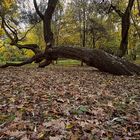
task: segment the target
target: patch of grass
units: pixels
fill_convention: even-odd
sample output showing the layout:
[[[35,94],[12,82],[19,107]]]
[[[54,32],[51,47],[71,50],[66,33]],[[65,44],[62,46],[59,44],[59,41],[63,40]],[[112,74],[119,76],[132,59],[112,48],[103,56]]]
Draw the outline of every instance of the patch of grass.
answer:
[[[136,64],[140,64],[140,58],[135,61]]]
[[[4,123],[5,122],[9,122],[15,119],[16,116],[11,114],[12,115],[8,115],[0,114],[0,125]]]
[[[57,60],[57,64],[55,60],[54,62],[54,65],[63,66],[77,66],[81,65],[81,61],[69,59],[64,59],[66,60]],[[10,63],[20,63],[23,61],[6,61]],[[37,64],[33,63],[32,64],[28,64],[28,66],[34,66]],[[2,61],[1,60],[0,64],[5,64],[6,62]]]
[[[69,59],[59,59],[61,60],[57,60],[57,64],[55,60],[54,62],[54,65],[57,66],[80,66],[81,65],[81,61]],[[28,67],[34,67],[38,65],[34,63],[30,64],[25,65]],[[135,61],[133,62],[136,64],[140,65],[140,58]],[[7,62],[14,63],[20,63],[23,61],[7,61]],[[0,61],[0,65],[7,63],[3,61],[2,61]]]
[[[49,68],[53,68],[68,67],[68,68],[75,67],[81,67],[81,62],[80,61],[72,60],[58,60],[56,64],[56,61],[53,61],[55,62],[51,64],[46,67],[46,69]],[[38,65],[38,63],[34,63],[30,64],[27,64],[20,67],[27,68],[38,68],[39,63]],[[10,63],[15,63],[16,64],[17,63],[21,63],[21,61],[10,61]],[[7,62],[0,62],[0,65],[3,65]],[[86,65],[85,63],[84,66]]]
[[[76,66],[81,64],[81,62],[77,60],[67,59],[65,60],[57,60],[57,64],[56,65],[70,66]]]

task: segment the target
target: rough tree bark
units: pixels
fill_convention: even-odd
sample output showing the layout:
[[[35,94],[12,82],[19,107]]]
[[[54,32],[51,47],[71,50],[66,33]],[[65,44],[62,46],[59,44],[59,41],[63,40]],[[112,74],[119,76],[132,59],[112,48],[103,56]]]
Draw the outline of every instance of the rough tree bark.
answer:
[[[54,41],[53,34],[51,28],[51,23],[53,14],[58,1],[59,0],[52,0],[54,1],[50,0],[49,0],[48,4],[48,8],[46,9],[43,20],[44,25],[43,23],[44,31],[44,39],[46,43],[46,46],[45,53],[49,47],[50,48],[54,45]]]
[[[128,35],[130,24],[130,20],[131,12],[133,5],[133,4],[135,0],[129,0],[129,2],[124,14],[123,13],[122,20],[122,30],[121,35],[122,37],[120,38],[122,38],[120,46],[121,53],[120,54],[121,57],[124,56],[127,51],[128,41]]]
[[[88,65],[96,68],[103,72],[107,72],[116,75],[140,75],[140,66],[134,64],[127,61],[123,59],[112,55],[107,53],[102,50],[96,49],[78,48],[76,47],[63,46],[59,47],[53,47],[53,49],[48,49],[47,54],[40,53],[39,55],[36,55],[29,59],[21,63],[16,64],[14,63],[5,63],[7,64],[0,66],[3,68],[5,68],[9,66],[20,66],[34,62],[39,61],[40,58],[41,61],[47,57],[48,58],[46,62],[45,60],[45,66],[44,63],[40,63],[39,68],[40,67],[44,67],[50,64],[53,60],[57,60],[59,58],[65,58],[78,60],[82,61]]]
[[[46,48],[44,52],[42,52],[36,44],[31,44],[19,45],[18,42],[18,38],[17,34],[14,33],[14,37],[11,36],[6,29],[5,25],[6,26],[10,28],[9,26],[4,23],[6,23],[4,20],[2,26],[4,29],[7,35],[11,40],[12,44],[18,47],[19,49],[24,48],[32,50],[35,54],[33,57],[26,60],[22,62],[17,64],[13,63],[5,63],[7,64],[1,66],[1,68],[4,68],[10,66],[20,66],[34,62],[39,63],[39,67],[44,67],[50,64],[54,60],[55,60],[59,58],[67,58],[79,60],[84,62],[88,65],[96,68],[100,70],[101,71],[106,72],[117,75],[140,75],[140,66],[138,66],[125,60],[112,55],[98,49],[93,49],[81,48],[65,46],[57,47],[53,47],[53,34],[51,30],[51,21],[54,10],[58,0],[54,0],[53,2],[49,0],[48,7],[46,11],[43,19],[44,29],[44,35],[46,43]],[[42,15],[38,9],[36,5],[37,13],[39,13],[42,19]],[[35,4],[36,4],[36,1],[34,0]]]
[[[89,66],[95,67],[101,71],[102,71],[117,75],[133,75],[135,74],[140,75],[140,66],[136,65],[125,60],[107,53],[102,50],[96,49],[79,48],[75,47],[68,47],[62,46],[60,47],[54,47],[53,49],[49,49],[47,53],[48,58],[52,59],[50,60],[55,60],[58,58],[66,58],[80,60],[81,62],[81,60]]]
[[[111,9],[113,9],[121,18],[121,29],[122,27],[121,32],[121,38],[120,47],[117,55],[120,57],[123,57],[126,53],[128,49],[128,33],[129,35],[128,31],[129,33],[130,23],[131,11],[135,0],[129,0],[127,7],[124,13],[122,12],[118,9],[117,8],[117,7],[111,4]]]

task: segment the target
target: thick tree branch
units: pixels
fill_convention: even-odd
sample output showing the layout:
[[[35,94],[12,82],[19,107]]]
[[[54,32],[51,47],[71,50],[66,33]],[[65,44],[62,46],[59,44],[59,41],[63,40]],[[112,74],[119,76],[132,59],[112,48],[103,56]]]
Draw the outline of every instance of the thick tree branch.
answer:
[[[3,17],[1,17],[2,19],[1,27],[3,28],[6,34],[10,39],[12,41],[14,41],[14,39],[7,30],[5,26],[5,18]]]
[[[46,58],[46,60],[39,64],[40,69],[41,68],[45,68],[43,67],[50,65],[52,62],[52,60],[47,60]]]
[[[42,53],[38,54],[37,54],[30,58],[25,60],[26,61],[24,61],[20,63],[7,63],[3,65],[0,65],[0,68],[5,68],[11,66],[16,66],[14,67],[22,66],[27,64],[31,64],[33,62],[38,62],[38,63],[42,61],[44,58],[44,54]]]
[[[5,21],[5,24],[6,26],[11,32],[12,33],[15,35],[17,35],[17,30],[13,27],[10,25],[11,24]]]
[[[36,0],[33,0],[34,5],[36,12],[43,21],[44,19],[44,15],[40,12],[38,7],[37,4]]]
[[[6,22],[5,20],[5,25],[11,32],[12,35],[13,33],[13,38],[12,42],[15,41],[13,42],[18,42],[18,35],[17,31],[12,29],[11,26],[6,23]],[[10,33],[9,32],[9,34],[10,34]]]
[[[0,68],[5,68],[10,66],[14,66],[18,67],[21,66],[32,63],[34,60],[35,59],[31,58],[29,59],[28,59],[20,63],[7,63],[3,65],[0,66]]]
[[[17,44],[13,44],[16,46],[20,49],[28,49],[32,50],[35,54],[41,53],[41,51],[38,45],[36,44],[27,44],[23,45]]]

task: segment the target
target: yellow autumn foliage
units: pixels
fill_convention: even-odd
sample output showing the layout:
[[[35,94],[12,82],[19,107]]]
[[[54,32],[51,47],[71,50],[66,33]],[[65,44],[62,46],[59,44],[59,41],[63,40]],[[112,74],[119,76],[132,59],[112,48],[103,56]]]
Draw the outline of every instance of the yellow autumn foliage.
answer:
[[[38,39],[35,33],[33,32],[31,32],[27,34],[27,40],[22,43],[24,44],[37,44],[38,40]],[[25,56],[30,57],[31,57],[35,54],[30,50],[25,50]]]
[[[30,50],[28,50],[25,52],[25,56],[30,57],[31,57],[35,54]]]
[[[0,38],[4,33],[4,32],[2,28],[0,28]]]
[[[2,3],[2,4],[5,9],[9,9],[15,1],[16,0],[3,0]]]

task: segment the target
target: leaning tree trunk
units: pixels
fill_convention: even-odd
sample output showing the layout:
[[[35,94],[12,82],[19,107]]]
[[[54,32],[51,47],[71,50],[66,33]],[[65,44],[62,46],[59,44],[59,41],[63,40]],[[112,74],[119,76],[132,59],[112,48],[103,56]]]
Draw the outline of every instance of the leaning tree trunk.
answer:
[[[82,61],[88,65],[96,68],[102,71],[117,75],[133,75],[135,74],[140,75],[140,66],[134,64],[129,62],[128,61],[112,55],[107,53],[104,51],[97,49],[78,48],[74,47],[66,47],[62,46],[64,47],[55,47],[52,49],[48,50],[47,54],[48,60],[49,61],[55,60],[59,58],[65,58],[74,59]]]
[[[6,64],[0,67],[4,68],[10,66],[20,66],[34,62],[39,63],[37,62],[41,62],[44,58],[45,59],[47,60],[43,62],[45,63],[40,63],[39,67],[44,67],[50,64],[53,60],[57,60],[59,58],[65,58],[78,60],[82,61],[88,65],[96,68],[100,70],[101,71],[110,73],[116,75],[140,75],[140,66],[134,64],[123,59],[112,55],[105,52],[105,51],[98,49],[77,48],[75,47],[67,47],[61,46],[63,47],[54,47],[47,50],[47,53],[41,53],[38,55],[36,55],[30,59],[28,61],[17,64],[10,63],[6,63]]]

